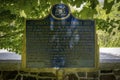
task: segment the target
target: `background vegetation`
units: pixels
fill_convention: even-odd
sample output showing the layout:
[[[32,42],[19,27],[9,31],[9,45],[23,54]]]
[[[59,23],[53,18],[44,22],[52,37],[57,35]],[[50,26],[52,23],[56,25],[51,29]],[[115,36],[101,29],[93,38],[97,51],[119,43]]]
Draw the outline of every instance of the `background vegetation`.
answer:
[[[26,18],[27,19],[29,18],[34,19],[41,18],[45,17],[49,13],[51,6],[57,3],[64,3],[70,6],[71,6],[71,10],[73,15],[81,19],[95,19],[96,21],[96,27],[98,35],[98,39],[100,47],[120,47],[120,0],[100,0],[100,2],[96,0],[18,0],[0,0],[0,49],[7,49],[7,50],[16,52],[21,54],[22,50],[23,40],[23,32],[25,27],[24,23]]]

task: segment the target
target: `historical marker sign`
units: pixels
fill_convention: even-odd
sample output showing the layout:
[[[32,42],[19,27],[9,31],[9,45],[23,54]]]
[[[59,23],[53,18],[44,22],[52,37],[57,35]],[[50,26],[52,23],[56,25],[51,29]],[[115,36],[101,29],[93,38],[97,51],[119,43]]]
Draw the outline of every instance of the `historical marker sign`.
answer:
[[[46,18],[38,20],[26,20],[26,37],[25,41],[26,41],[25,51],[25,55],[23,59],[25,59],[25,67],[28,68],[51,68],[55,67],[64,68],[95,68],[96,66],[96,53],[97,48],[95,27],[95,21],[91,20],[82,20],[74,18],[70,13],[69,7],[63,4],[57,4],[52,7],[51,12]]]

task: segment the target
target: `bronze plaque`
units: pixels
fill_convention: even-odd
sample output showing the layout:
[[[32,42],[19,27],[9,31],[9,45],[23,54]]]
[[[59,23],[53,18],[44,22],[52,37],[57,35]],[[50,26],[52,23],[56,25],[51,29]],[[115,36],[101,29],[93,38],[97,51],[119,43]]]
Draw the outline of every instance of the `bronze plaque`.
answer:
[[[52,7],[51,12],[47,17],[43,19],[33,20],[26,20],[26,24],[25,39],[26,42],[24,54],[25,54],[24,58],[22,58],[26,60],[23,60],[26,68],[68,68],[95,68],[97,59],[96,58],[97,51],[96,51],[98,47],[96,47],[97,45],[96,36],[95,25],[95,21],[93,20],[85,20],[77,19],[71,15],[69,7],[63,4],[57,4]]]

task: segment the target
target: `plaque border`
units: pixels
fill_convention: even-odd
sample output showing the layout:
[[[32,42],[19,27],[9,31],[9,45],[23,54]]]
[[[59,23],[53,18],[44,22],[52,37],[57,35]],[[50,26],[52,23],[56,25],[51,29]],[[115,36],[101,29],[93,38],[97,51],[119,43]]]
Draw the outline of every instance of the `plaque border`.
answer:
[[[27,68],[26,65],[26,21],[29,20],[41,20],[49,16],[50,15],[49,13],[46,17],[38,19],[24,19],[24,25],[23,40],[23,47],[22,56],[22,60],[21,69],[24,70],[29,71],[40,72],[38,71],[45,72],[50,72],[57,73],[55,72],[59,69],[57,68]],[[97,36],[96,31],[96,26],[95,28],[96,23],[94,23],[94,26],[95,30],[94,30],[95,32],[94,37],[95,35],[95,40],[94,44],[95,42],[94,48],[95,46],[95,52],[94,57],[95,55],[94,60],[94,67],[82,68],[58,68],[61,69],[67,72],[76,72],[81,71],[90,72],[97,71],[99,68],[99,48]],[[81,19],[77,18],[75,19],[82,20],[91,20],[89,19]],[[94,21],[95,22],[92,18],[91,21]],[[72,15],[71,12],[70,15]],[[75,18],[74,15],[73,17]],[[62,20],[61,18],[60,20]]]

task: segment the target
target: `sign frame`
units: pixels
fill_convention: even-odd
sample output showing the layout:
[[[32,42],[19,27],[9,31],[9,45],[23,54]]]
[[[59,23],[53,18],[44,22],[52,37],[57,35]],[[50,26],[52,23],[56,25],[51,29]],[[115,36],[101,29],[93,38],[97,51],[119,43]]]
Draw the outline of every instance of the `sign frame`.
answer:
[[[26,19],[25,22],[24,30],[23,37],[23,46],[22,61],[22,69],[25,70],[29,71],[40,72],[40,71],[43,72],[51,72],[56,73],[56,70],[58,70],[58,68],[27,68],[26,65],[26,55],[27,57],[26,52],[26,21],[29,20],[40,20],[45,19],[43,18],[41,19]],[[90,72],[97,71],[99,68],[99,49],[97,37],[96,31],[96,27],[93,28],[95,28],[95,33],[94,31],[95,35],[94,34],[95,38],[95,54],[93,55],[95,55],[94,59],[95,63],[94,62],[95,66],[96,67],[88,68],[59,68],[65,71],[66,72],[74,72],[83,71]],[[84,20],[89,20],[87,19],[81,19]],[[63,20],[63,19],[64,18],[60,19]],[[50,13],[51,15],[51,10]],[[71,12],[70,13],[72,16]],[[79,20],[78,17],[77,19]],[[47,15],[46,17],[48,17]],[[95,24],[93,25],[95,26]]]

